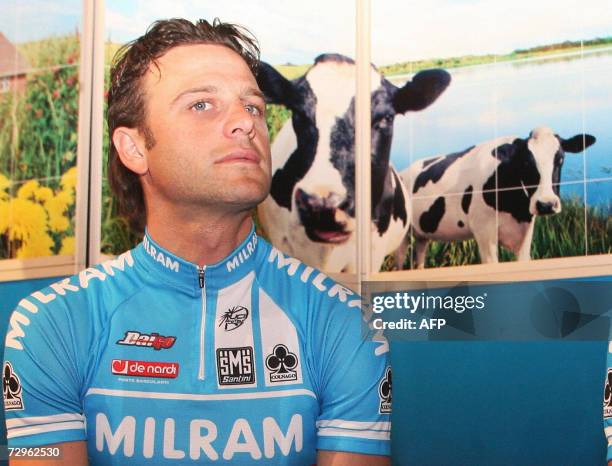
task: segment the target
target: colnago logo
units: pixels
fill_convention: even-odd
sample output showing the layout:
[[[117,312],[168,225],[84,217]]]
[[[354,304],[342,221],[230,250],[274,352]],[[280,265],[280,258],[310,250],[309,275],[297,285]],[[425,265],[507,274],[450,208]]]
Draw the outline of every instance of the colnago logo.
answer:
[[[379,411],[380,414],[386,414],[391,413],[392,401],[392,374],[391,369],[392,368],[388,367],[383,378],[382,379],[379,384],[379,396],[380,400]]]
[[[283,430],[273,417],[265,417],[260,424],[253,429],[247,419],[240,418],[235,420],[228,436],[219,437],[220,430],[214,421],[206,419],[176,420],[172,418],[159,419],[148,417],[139,423],[134,416],[126,416],[112,429],[105,413],[97,413],[95,417],[95,447],[100,452],[106,452],[114,456],[154,458],[159,457],[176,460],[189,458],[193,461],[203,459],[214,461],[222,459],[228,461],[235,460],[237,465],[241,459],[248,455],[254,460],[265,458],[270,459],[280,456],[287,456],[303,451],[303,423],[301,414],[293,414],[287,427]],[[176,437],[176,431],[184,432],[187,438]],[[163,438],[155,433],[163,429]],[[177,422],[185,423],[177,428]]]
[[[3,375],[3,388],[4,408],[6,411],[15,410],[24,410],[24,405],[22,395],[22,388],[20,380],[9,361],[6,361],[4,366]]]
[[[172,362],[158,362],[142,361],[118,359],[113,359],[111,363],[111,370],[114,375],[122,375],[143,377],[166,378],[177,378],[180,364]]]
[[[172,259],[166,255],[162,251],[158,251],[156,247],[152,245],[147,236],[145,236],[143,240],[143,245],[146,252],[157,262],[161,264],[166,268],[173,271],[178,273],[180,265],[179,262]]]
[[[604,418],[608,418],[612,417],[612,368],[608,368],[604,391],[603,410],[603,414]]]
[[[137,331],[126,331],[124,337],[116,342],[116,344],[133,346],[150,347],[158,351],[162,349],[168,349],[172,347],[176,341],[176,337],[172,336],[162,336],[157,333],[147,334],[143,334]]]
[[[25,331],[23,327],[29,326],[31,321],[28,315],[38,313],[39,309],[38,303],[47,304],[55,300],[59,296],[65,296],[68,292],[73,293],[87,288],[93,279],[104,281],[109,276],[114,278],[116,270],[125,271],[126,267],[133,267],[134,262],[129,250],[119,256],[115,259],[107,261],[101,264],[102,270],[95,268],[89,268],[80,272],[75,276],[64,279],[49,286],[52,292],[37,291],[33,293],[27,298],[22,299],[15,310],[10,317],[9,328],[6,335],[5,346],[17,350],[23,350],[23,346],[20,339],[25,337]]]
[[[227,271],[231,272],[236,269],[241,265],[254,253],[258,238],[256,234],[253,234],[252,238],[248,241],[246,245],[230,260],[226,263]]]
[[[271,371],[270,376],[270,382],[276,382],[297,380],[297,374],[295,370],[298,364],[298,360],[296,355],[288,350],[286,346],[282,344],[279,344],[274,347],[272,354],[268,355],[265,362],[267,368]]]

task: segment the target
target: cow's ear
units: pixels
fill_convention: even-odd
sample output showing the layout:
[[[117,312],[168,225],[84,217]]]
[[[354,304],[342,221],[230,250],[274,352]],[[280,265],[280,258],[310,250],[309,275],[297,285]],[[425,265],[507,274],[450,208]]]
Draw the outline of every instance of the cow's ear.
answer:
[[[596,138],[589,134],[579,134],[568,139],[564,139],[558,136],[562,148],[565,152],[576,153],[582,152],[582,151],[596,142]]]
[[[518,138],[511,143],[507,143],[496,147],[491,151],[491,155],[502,162],[507,162],[511,160],[516,153],[520,150],[521,146],[525,144],[525,140]]]
[[[284,105],[291,109],[295,109],[297,94],[293,83],[285,78],[271,66],[266,63],[261,62],[259,66],[256,78],[259,87],[264,94],[267,102],[270,103]]]
[[[423,70],[416,74],[411,81],[407,82],[402,88],[398,89],[393,98],[393,107],[397,113],[404,113],[407,111],[416,111],[424,109],[434,102],[450,84],[451,78],[450,74],[444,70],[440,69]]]

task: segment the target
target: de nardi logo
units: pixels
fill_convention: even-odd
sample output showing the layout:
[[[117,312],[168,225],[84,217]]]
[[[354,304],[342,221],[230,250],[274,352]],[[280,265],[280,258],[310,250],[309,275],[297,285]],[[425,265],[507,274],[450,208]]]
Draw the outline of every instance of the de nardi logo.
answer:
[[[383,414],[391,412],[392,394],[392,378],[391,369],[387,367],[385,375],[381,381],[379,385],[379,394],[380,400],[379,413]]]
[[[606,381],[605,385],[603,407],[603,415],[606,419],[612,417],[612,369],[608,369]]]
[[[119,359],[113,359],[111,363],[111,372],[116,375],[122,375],[143,377],[164,378],[175,378],[178,376],[179,368],[179,364],[172,362],[161,362],[143,361]]]
[[[279,344],[274,347],[272,354],[268,355],[265,362],[267,368],[271,371],[270,376],[270,381],[275,382],[292,381],[297,379],[297,374],[295,370],[298,364],[298,360],[295,354],[290,352],[286,346],[282,344]]]
[[[236,329],[242,325],[246,320],[248,318],[249,312],[247,308],[243,306],[234,306],[225,312],[220,318],[219,327],[223,327],[225,331],[231,331]]]
[[[10,362],[7,361],[4,366],[3,377],[3,386],[4,408],[6,410],[23,410],[24,406],[22,398],[22,390],[21,383]]]

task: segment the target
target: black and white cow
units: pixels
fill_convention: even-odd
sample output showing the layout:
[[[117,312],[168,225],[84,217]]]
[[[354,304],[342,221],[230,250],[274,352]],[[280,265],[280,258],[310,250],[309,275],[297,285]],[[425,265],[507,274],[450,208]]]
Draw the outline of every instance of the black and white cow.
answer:
[[[292,120],[285,123],[272,145],[272,183],[270,196],[258,207],[259,218],[272,243],[282,251],[328,272],[354,272],[356,268],[355,212],[355,62],[347,57],[335,54],[326,54],[318,57],[306,75],[290,82],[267,64],[262,64],[257,80],[268,102],[283,105],[292,111]],[[396,114],[424,109],[437,99],[450,83],[450,75],[442,70],[427,70],[419,73],[403,87],[398,88],[385,79],[372,66],[371,77],[372,138],[371,152],[372,196],[373,265],[379,267],[387,254],[397,249],[409,226],[409,213],[406,209],[407,192],[397,172],[389,163],[394,118]]]
[[[416,240],[416,268],[424,268],[428,240],[452,241],[474,238],[477,242],[482,263],[498,262],[497,250],[498,242],[516,254],[518,260],[529,260],[533,232],[536,216],[559,213],[562,209],[559,194],[560,175],[566,152],[577,153],[592,145],[596,138],[587,134],[580,134],[564,140],[547,127],[540,127],[532,130],[528,138],[504,137],[476,145],[460,152],[417,161],[401,173],[402,179],[411,190],[409,203],[413,213],[412,230]],[[401,264],[405,255],[407,237],[396,255],[396,263]]]

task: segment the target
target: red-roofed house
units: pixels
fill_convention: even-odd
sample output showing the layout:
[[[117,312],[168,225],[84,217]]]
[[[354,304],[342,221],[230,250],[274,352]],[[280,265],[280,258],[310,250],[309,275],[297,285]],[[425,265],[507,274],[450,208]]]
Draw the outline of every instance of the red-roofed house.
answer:
[[[22,56],[14,45],[0,32],[0,95],[4,93],[10,92],[14,89],[18,91],[25,91],[26,83],[26,73],[30,66],[27,60]]]

